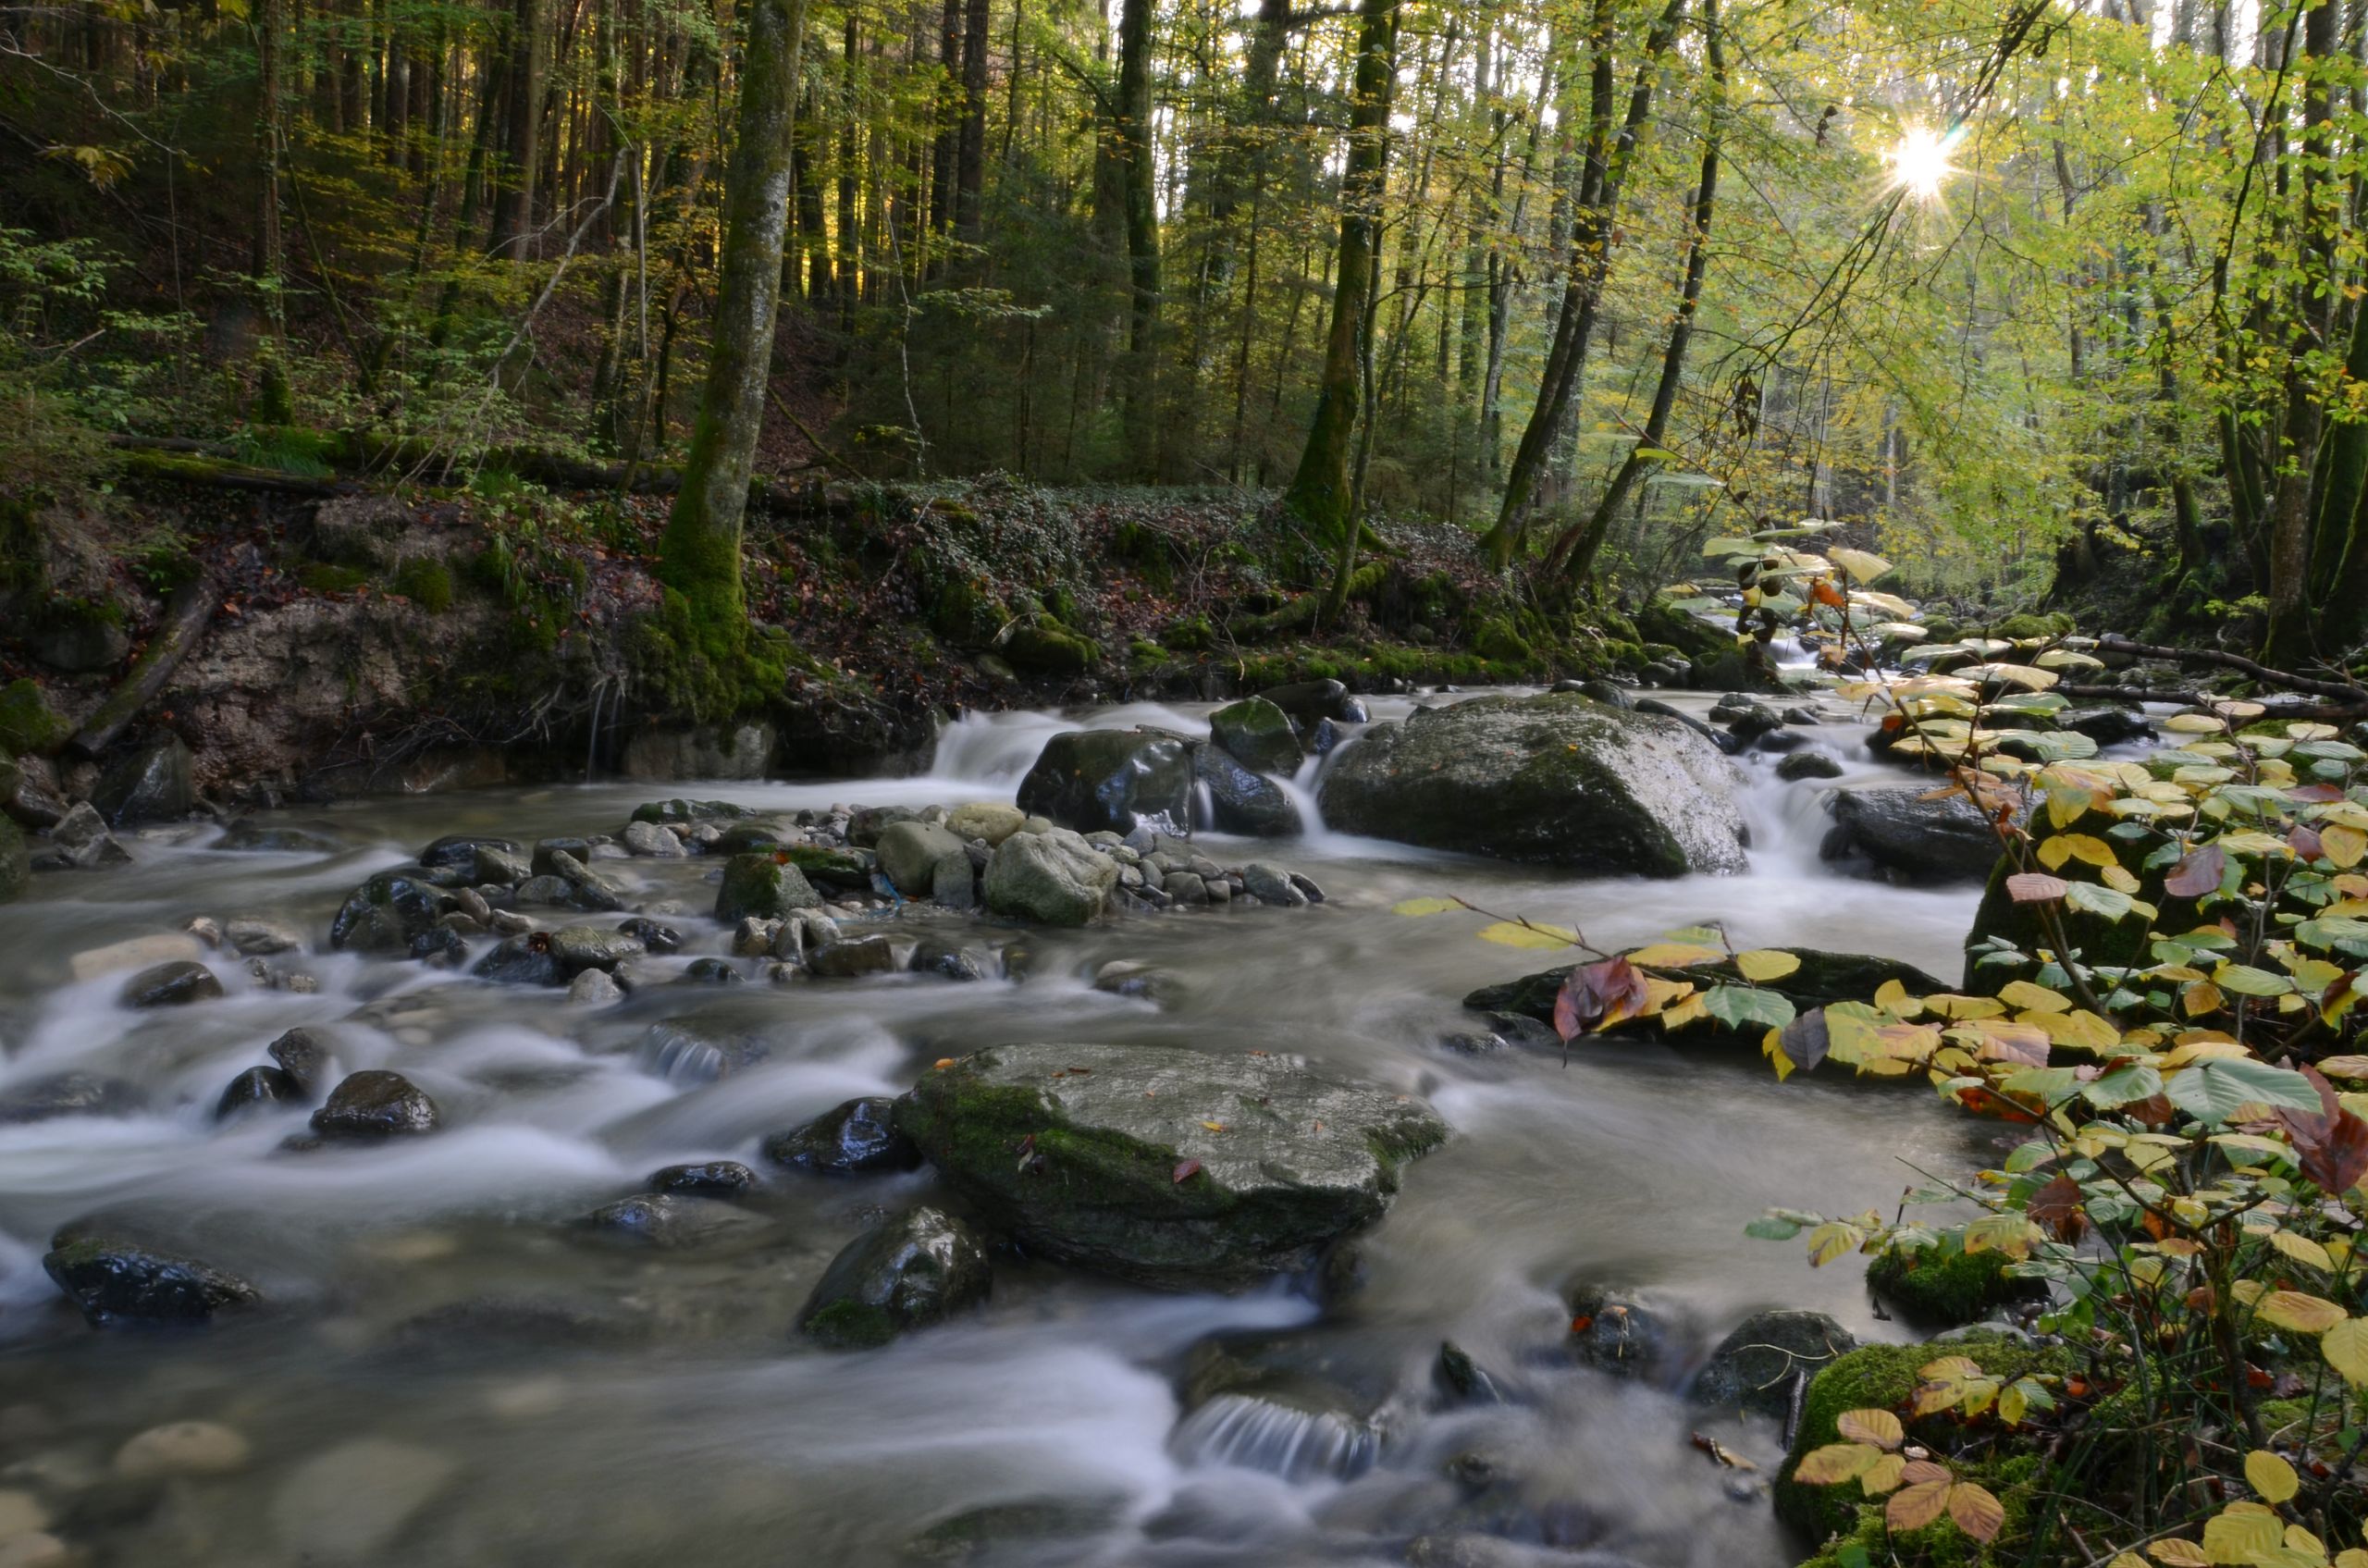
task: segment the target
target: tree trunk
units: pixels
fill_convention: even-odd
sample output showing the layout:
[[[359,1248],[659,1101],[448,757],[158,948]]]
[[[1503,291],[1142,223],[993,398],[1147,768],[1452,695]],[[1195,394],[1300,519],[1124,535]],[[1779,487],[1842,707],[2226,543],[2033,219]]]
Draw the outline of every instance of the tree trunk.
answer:
[[[535,189],[543,95],[540,0],[516,0],[507,34],[506,110],[501,175],[496,188],[490,253],[518,260],[528,259],[533,250]]]
[[[746,639],[739,546],[756,451],[765,410],[780,282],[782,248],[789,198],[803,0],[752,0],[741,75],[735,143],[725,179],[724,228],[709,376],[683,472],[682,486],[660,543],[659,575],[672,595],[680,595],[701,649],[712,659],[738,651]]]
[[[1119,65],[1114,130],[1129,285],[1128,370],[1126,393],[1128,426],[1144,435],[1152,410],[1153,340],[1157,323],[1161,287],[1156,204],[1151,63],[1154,0],[1123,0],[1119,31]]]
[[[1586,356],[1609,271],[1620,194],[1626,169],[1649,113],[1661,56],[1673,38],[1686,0],[1670,0],[1650,27],[1617,142],[1610,141],[1615,81],[1611,52],[1614,10],[1609,0],[1597,0],[1593,21],[1590,128],[1587,156],[1572,214],[1572,230],[1565,288],[1537,401],[1510,468],[1497,522],[1483,542],[1494,563],[1507,563],[1534,489],[1567,412]]]
[[[1333,308],[1315,408],[1308,438],[1284,504],[1306,524],[1314,537],[1338,544],[1344,566],[1336,573],[1332,597],[1342,596],[1361,530],[1350,509],[1352,440],[1360,410],[1360,343],[1370,294],[1386,177],[1389,102],[1394,80],[1398,0],[1362,0],[1346,168],[1341,186],[1341,214]]]
[[[1702,110],[1707,123],[1679,297],[1657,388],[1642,434],[1585,522],[1563,532],[1549,549],[1545,568],[1549,581],[1572,588],[1589,574],[1617,511],[1658,458],[1646,454],[1662,445],[1679,389],[1707,269],[1708,239],[1714,212],[1725,105],[1725,60],[1717,15],[1717,0],[1703,0],[1703,22],[1711,87]]]
[[[987,100],[989,87],[988,53],[991,15],[990,0],[968,0],[963,58],[963,116],[958,145],[956,191],[955,213],[957,237],[974,246],[982,241]]]

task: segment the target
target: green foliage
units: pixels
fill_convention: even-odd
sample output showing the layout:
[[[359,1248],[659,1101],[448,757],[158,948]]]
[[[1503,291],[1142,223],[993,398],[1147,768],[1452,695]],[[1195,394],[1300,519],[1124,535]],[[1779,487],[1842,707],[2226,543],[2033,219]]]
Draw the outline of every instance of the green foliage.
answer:
[[[69,722],[51,709],[41,687],[30,678],[20,678],[0,688],[0,749],[17,755],[45,755],[56,749],[73,732]]]
[[[442,560],[426,558],[414,558],[402,562],[390,585],[393,590],[432,613],[441,613],[450,608],[454,599],[454,584],[450,569]]]

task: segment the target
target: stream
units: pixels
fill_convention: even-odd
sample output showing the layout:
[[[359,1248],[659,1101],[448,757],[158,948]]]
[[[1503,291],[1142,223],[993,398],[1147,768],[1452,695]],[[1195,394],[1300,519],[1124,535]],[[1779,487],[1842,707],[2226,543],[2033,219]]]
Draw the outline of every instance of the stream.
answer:
[[[259,820],[324,834],[334,853],[223,853],[213,823],[126,834],[133,865],[44,877],[0,915],[0,1086],[78,1068],[139,1083],[149,1110],[0,1127],[0,1519],[35,1510],[54,1534],[105,1564],[887,1565],[917,1561],[1116,1565],[1389,1564],[1415,1561],[1780,1568],[1802,1555],[1773,1520],[1763,1488],[1782,1453],[1776,1422],[1725,1416],[1572,1363],[1566,1294],[1591,1282],[1646,1291],[1684,1327],[1697,1356],[1754,1309],[1814,1307],[1870,1340],[1905,1334],[1869,1311],[1855,1259],[1813,1273],[1795,1244],[1748,1241],[1743,1225],[1771,1203],[1837,1212],[1890,1207],[1920,1169],[1953,1174],[1986,1158],[1991,1133],[1924,1091],[1803,1075],[1781,1086],[1758,1061],[1639,1042],[1465,1056],[1442,1048],[1471,987],[1543,968],[1549,957],[1478,942],[1476,919],[1396,917],[1397,900],[1452,891],[1497,911],[1575,924],[1605,949],[1719,919],[1739,946],[1785,944],[1888,955],[1953,978],[1976,896],[1849,879],[1819,863],[1819,790],[1881,776],[1845,721],[1817,733],[1846,763],[1842,781],[1778,782],[1769,758],[1747,758],[1750,871],[1663,882],[1575,878],[1326,832],[1261,846],[1205,835],[1226,863],[1269,857],[1321,883],[1323,905],[1117,917],[1079,932],[1030,931],[1027,978],[963,984],[914,976],[783,987],[647,986],[609,1007],[325,948],[327,920],[359,880],[446,833],[613,833],[644,799],[709,794],[760,809],[1007,800],[1047,736],[1082,722],[1207,729],[1206,706],[971,716],[947,728],[927,776],[813,784],[592,784],[298,808]],[[1298,1053],[1340,1076],[1427,1097],[1454,1130],[1361,1244],[1363,1288],[1326,1306],[1283,1282],[1235,1295],[1157,1293],[1005,1258],[984,1309],[880,1351],[828,1354],[794,1340],[791,1320],[826,1264],[869,1220],[930,1189],[929,1173],[832,1181],[765,1167],[758,1142],[856,1094],[899,1093],[939,1057],[1016,1041],[1101,1041]],[[91,1330],[41,1266],[51,1231],[96,1212],[134,1214],[256,1283],[266,1304],[193,1330]],[[443,1131],[372,1147],[282,1152],[302,1110],[214,1119],[222,1087],[291,1026],[333,1038],[339,1069],[396,1068],[443,1107]],[[265,988],[228,952],[208,956],[227,996],[158,1013],[121,1006],[122,970],[76,978],[78,953],[250,912],[295,925],[312,947],[271,961],[315,979],[313,992]],[[567,1224],[672,1163],[738,1158],[765,1173],[760,1242],[688,1253],[628,1250]],[[1355,1394],[1356,1413],[1242,1401],[1186,1408],[1194,1349],[1220,1335]],[[685,935],[675,963],[728,950],[711,907],[713,860],[601,859]],[[719,1080],[663,1075],[644,1046],[654,1026],[690,1016],[761,1034],[768,1059]],[[136,1434],[190,1420],[233,1428],[250,1452],[160,1477],[117,1457]],[[1509,1397],[1497,1404],[1449,1401],[1432,1377],[1443,1339],[1463,1347]],[[1173,977],[1158,1003],[1096,992],[1087,977],[1122,957]],[[994,921],[912,907],[885,919],[1013,934]],[[1699,1433],[1760,1468],[1722,1468],[1690,1440]],[[1293,787],[1314,825],[1313,762]],[[1375,718],[1403,716],[1414,698],[1378,698]]]

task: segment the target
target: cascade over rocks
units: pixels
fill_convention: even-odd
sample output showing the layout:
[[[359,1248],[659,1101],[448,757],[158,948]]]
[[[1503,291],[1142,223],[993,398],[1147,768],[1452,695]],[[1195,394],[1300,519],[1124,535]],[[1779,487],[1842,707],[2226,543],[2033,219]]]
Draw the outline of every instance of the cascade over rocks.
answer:
[[[1673,877],[1691,871],[1731,872],[1745,869],[1745,826],[1734,796],[1740,778],[1717,750],[1678,723],[1608,707],[1572,692],[1523,697],[1486,697],[1416,713],[1404,722],[1375,724],[1333,765],[1321,788],[1324,817],[1330,827],[1420,845],[1597,872]]]
[[[1823,802],[1833,824],[1820,843],[1819,858],[1830,861],[1863,859],[1893,881],[1914,885],[1986,879],[2002,853],[1997,833],[1980,809],[1961,796],[1925,800],[1925,790],[1911,788],[1831,791]]]
[[[1239,1286],[1273,1272],[1306,1266],[1322,1246],[1380,1217],[1397,1191],[1400,1167],[1444,1141],[1446,1126],[1419,1100],[1327,1080],[1287,1056],[1213,1054],[1160,1045],[1025,1044],[988,1047],[929,1075],[897,1105],[896,1122],[955,1190],[1030,1252],[1156,1287]]]

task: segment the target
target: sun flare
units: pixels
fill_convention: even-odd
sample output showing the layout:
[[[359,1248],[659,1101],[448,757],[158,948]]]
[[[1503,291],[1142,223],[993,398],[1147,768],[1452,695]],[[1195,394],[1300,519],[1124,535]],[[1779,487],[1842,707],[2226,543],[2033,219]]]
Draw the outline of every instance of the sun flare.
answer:
[[[1942,136],[1922,127],[1909,127],[1887,155],[1892,184],[1918,201],[1929,203],[1939,200],[1945,181],[1958,171],[1948,157],[1955,135]]]

